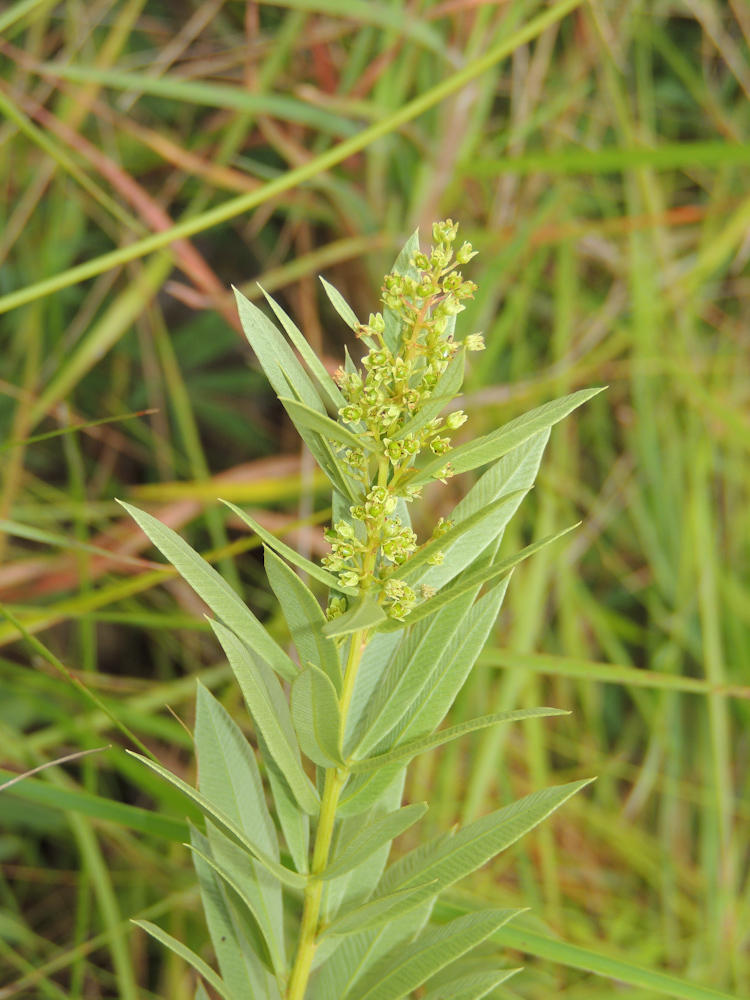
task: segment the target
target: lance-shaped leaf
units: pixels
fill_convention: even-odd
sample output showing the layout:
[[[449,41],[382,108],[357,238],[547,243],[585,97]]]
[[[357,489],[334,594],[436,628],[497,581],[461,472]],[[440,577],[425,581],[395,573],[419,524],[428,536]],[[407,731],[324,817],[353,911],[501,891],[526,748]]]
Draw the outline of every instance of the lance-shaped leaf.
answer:
[[[324,414],[325,408],[312,382],[282,334],[260,309],[252,303],[240,292],[234,288],[240,320],[246,336],[277,396],[289,396],[289,385],[293,386],[295,392],[304,403]]]
[[[142,929],[171,950],[196,970],[201,977],[225,1000],[242,1000],[233,996],[227,985],[212,968],[182,943],[153,923],[143,920],[132,920],[131,922]]]
[[[320,805],[317,793],[302,767],[289,709],[277,680],[252,655],[230,630],[220,623],[212,622],[212,627],[226,654],[237,678],[249,711],[257,728],[262,734],[266,745],[302,809],[309,814],[316,814]]]
[[[293,640],[298,651],[301,663],[313,662],[326,673],[336,689],[337,694],[341,693],[342,681],[341,666],[335,642],[324,633],[326,618],[316,598],[299,577],[278,555],[265,547],[265,566],[269,581],[279,602]]]
[[[364,829],[338,854],[332,864],[317,876],[313,876],[312,880],[331,880],[354,870],[381,847],[394,839],[420,819],[428,809],[427,803],[411,804],[387,814]]]
[[[296,677],[298,670],[294,663],[273,639],[237,594],[214,568],[210,565],[175,532],[152,516],[122,501],[118,501],[136,521],[147,536],[195,591],[206,603],[216,616],[228,625],[250,649],[284,679],[291,682]]]
[[[326,674],[313,664],[309,664],[295,680],[291,690],[291,715],[302,751],[311,760],[325,769],[344,765],[341,750],[341,719],[340,708],[335,688]]]
[[[263,993],[268,980],[268,971],[259,956],[267,952],[260,928],[247,922],[240,928],[221,881],[211,867],[202,860],[198,853],[194,853],[193,859],[208,927],[222,978],[232,993],[238,997]],[[191,825],[190,830],[191,846],[204,854],[210,854],[209,840]]]
[[[422,485],[432,480],[442,467],[449,461],[454,474],[468,471],[498,459],[536,434],[556,424],[579,406],[603,390],[603,386],[580,391],[543,405],[516,418],[492,433],[469,442],[454,449],[446,456],[441,456],[427,463],[409,484]]]
[[[307,878],[282,866],[252,842],[236,823],[214,805],[210,800],[162,766],[139,754],[128,750],[127,753],[139,760],[181,791],[201,809],[229,839],[253,856],[273,875],[284,884],[292,888],[299,889],[304,888],[307,883]]]
[[[283,326],[287,334],[309,369],[317,380],[326,400],[334,412],[346,405],[346,401],[338,387],[304,336],[288,315],[282,308],[262,287],[258,285],[275,314]]]
[[[519,839],[590,782],[585,780],[538,791],[479,819],[460,830],[449,840],[438,843],[432,851],[406,854],[387,870],[375,896],[385,895],[398,889],[436,879],[436,894],[479,868]]]
[[[493,972],[476,974],[459,978],[443,984],[425,995],[423,1000],[480,1000],[498,986],[520,971],[520,969],[504,969]]]
[[[264,962],[269,963],[279,978],[285,974],[285,965],[277,950],[272,936],[264,931],[263,915],[258,912],[257,901],[253,899],[242,884],[207,852],[201,850],[192,843],[189,846],[195,858],[210,868],[222,880],[232,901],[245,909],[250,919],[244,922],[245,929],[249,927],[261,933],[251,936],[254,949]]]
[[[347,996],[347,1000],[401,1000],[436,973],[484,941],[521,911],[505,909],[479,911],[456,919],[441,927],[426,931],[416,940],[387,955],[356,983]]]
[[[360,743],[355,752],[360,758],[371,752],[384,753],[407,741],[431,734],[443,719],[478,656],[495,621],[507,587],[508,576],[474,604],[474,593],[462,595],[439,616],[423,623],[407,638],[386,675],[366,720],[358,728]],[[339,805],[341,815],[356,815],[371,805],[406,764],[398,761],[377,771],[355,775],[346,786]]]
[[[420,273],[411,262],[420,249],[419,242],[419,231],[415,230],[406,243],[399,254],[392,269],[392,273],[407,275],[416,281],[420,281]],[[398,349],[400,343],[403,324],[398,312],[386,306],[383,311],[385,326],[384,339],[389,349],[395,353]]]
[[[430,421],[439,415],[447,404],[457,396],[463,382],[464,374],[464,352],[461,348],[454,356],[429,397],[416,414],[404,424],[402,428],[393,435],[393,439],[399,440],[410,434],[415,434]]]
[[[280,401],[286,409],[298,430],[307,429],[341,445],[353,449],[363,449],[371,453],[376,451],[375,441],[368,435],[357,435],[342,424],[306,405],[293,399],[280,397]]]
[[[331,936],[341,936],[360,933],[375,929],[390,921],[395,907],[408,900],[410,904],[416,906],[432,894],[431,889],[435,881],[416,886],[408,887],[370,901],[343,914],[326,927],[318,937],[319,941]]]
[[[300,808],[287,780],[269,750],[260,728],[256,728],[256,737],[269,781],[271,793],[281,828],[294,864],[298,872],[307,874],[309,865],[309,850],[310,826],[308,814]]]
[[[199,786],[201,793],[240,827],[249,839],[275,861],[279,861],[278,837],[266,803],[262,782],[253,751],[242,732],[226,710],[204,686],[198,683],[195,738],[199,769]],[[250,861],[244,882],[243,898],[267,943],[275,970],[279,975],[285,963],[281,886],[258,862]],[[209,863],[214,863],[212,854]]]
[[[342,588],[339,579],[319,565],[301,555],[257,522],[247,513],[230,501],[221,500],[228,507],[246,524],[271,548],[307,574],[330,588],[354,596],[359,592],[354,588]]]
[[[356,315],[338,290],[321,276],[320,280],[328,297],[336,311],[343,320],[353,331],[357,332],[361,324]]]
[[[366,593],[362,593],[342,615],[327,622],[323,628],[324,634],[330,638],[342,636],[372,628],[386,621],[387,617],[382,608],[373,597]]]
[[[580,525],[578,523],[531,544],[516,554],[491,565],[467,570],[452,584],[440,591],[433,597],[414,608],[403,622],[391,618],[378,627],[378,631],[393,631],[410,626],[439,611],[458,596],[502,576],[533,554],[562,537]]]
[[[395,762],[407,762],[422,753],[427,752],[464,735],[492,726],[507,722],[520,721],[524,719],[571,714],[567,711],[551,708],[537,708],[502,712],[468,721],[426,737],[405,744],[389,752],[363,760],[351,761],[348,766],[351,773],[363,773],[376,770]]]
[[[502,496],[457,524],[443,535],[436,539],[432,539],[409,559],[394,570],[392,577],[409,581],[419,576],[435,553],[444,552],[448,549],[466,534],[478,526],[493,518],[496,513],[506,507],[513,505],[529,491],[527,490],[518,490]]]
[[[465,519],[483,510],[502,496],[515,493],[518,498],[508,506],[501,506],[494,515],[460,536],[445,552],[443,564],[429,568],[421,580],[438,591],[480,557],[495,551],[507,525],[522,501],[523,494],[517,491],[527,491],[533,486],[550,432],[548,429],[535,435],[487,468],[449,515],[457,527]]]

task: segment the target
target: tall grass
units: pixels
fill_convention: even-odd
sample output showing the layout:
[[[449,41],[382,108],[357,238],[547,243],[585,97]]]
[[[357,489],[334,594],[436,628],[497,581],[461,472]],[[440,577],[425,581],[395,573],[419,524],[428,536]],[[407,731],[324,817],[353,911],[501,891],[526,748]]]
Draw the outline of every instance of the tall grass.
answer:
[[[525,924],[496,936],[528,969],[497,996],[593,1000],[623,989],[628,997],[748,995],[748,700],[750,687],[748,252],[750,149],[750,18],[741,2],[538,4],[527,1],[400,4],[288,0],[281,5],[25,0],[0,10],[0,332],[0,546],[0,599],[10,614],[0,625],[0,753],[5,778],[78,750],[113,747],[13,785],[0,799],[0,996],[182,996],[191,991],[188,967],[151,949],[129,918],[146,916],[211,960],[188,857],[183,798],[133,767],[112,716],[174,771],[189,775],[195,682],[199,676],[245,725],[234,689],[195,600],[113,503],[116,496],[145,505],[213,560],[282,641],[284,625],[268,599],[254,541],[215,501],[217,495],[254,507],[256,519],[308,554],[320,551],[325,512],[316,478],[239,334],[227,290],[231,281],[257,299],[256,279],[282,300],[314,346],[336,358],[349,335],[317,289],[316,274],[325,273],[365,317],[377,302],[377,282],[412,229],[451,215],[481,252],[473,275],[480,289],[464,325],[484,331],[488,348],[470,370],[462,402],[478,434],[556,395],[607,382],[611,389],[554,431],[540,480],[507,550],[582,518],[575,540],[523,566],[500,622],[450,721],[543,703],[572,709],[571,719],[471,737],[415,764],[406,799],[421,800],[429,785],[434,830],[474,818],[536,787],[598,773],[593,792],[476,876],[435,915],[442,920],[483,900],[532,907]]]

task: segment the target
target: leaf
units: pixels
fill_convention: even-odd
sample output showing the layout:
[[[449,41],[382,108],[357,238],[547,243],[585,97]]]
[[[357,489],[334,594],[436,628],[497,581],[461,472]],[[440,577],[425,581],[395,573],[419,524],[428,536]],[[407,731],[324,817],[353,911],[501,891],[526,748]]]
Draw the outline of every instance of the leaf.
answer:
[[[297,871],[304,874],[308,873],[310,827],[308,814],[299,805],[283,773],[279,768],[268,748],[260,728],[256,728],[256,739],[265,766],[276,811],[286,843]]]
[[[327,868],[317,876],[312,876],[311,881],[334,879],[355,869],[383,845],[389,843],[420,819],[428,809],[426,802],[407,806],[389,813],[366,828],[348,844],[344,848]]]
[[[508,575],[473,605],[453,638],[441,654],[398,727],[398,742],[409,737],[416,738],[431,733],[444,719],[477,659],[496,620],[510,580]]]
[[[194,865],[198,879],[202,902],[210,935],[222,977],[232,993],[239,997],[260,993],[266,976],[266,970],[258,956],[267,950],[262,938],[259,927],[255,927],[251,946],[238,927],[221,882],[213,870],[202,858],[198,852],[210,853],[209,841],[191,825],[190,830],[190,841],[193,849],[199,849],[193,856]]]
[[[375,443],[368,434],[358,435],[354,433],[342,424],[300,402],[283,396],[279,398],[298,429],[307,429],[312,431],[349,448],[356,449],[363,449],[371,453],[376,451]]]
[[[279,953],[273,936],[269,932],[262,914],[258,911],[257,903],[248,892],[247,882],[243,884],[206,852],[201,850],[191,843],[190,848],[194,855],[210,868],[225,884],[232,897],[241,903],[247,910],[254,923],[262,934],[262,947],[258,948],[259,942],[254,941],[256,952],[262,957],[264,950],[267,955],[266,961],[270,960],[271,966],[277,977],[283,977],[286,972],[285,962]]]
[[[338,290],[324,278],[320,275],[320,280],[328,297],[336,311],[343,320],[353,331],[357,332],[361,325],[356,315]]]
[[[386,956],[355,984],[354,989],[347,994],[347,1000],[401,1000],[441,969],[457,959],[482,942],[521,911],[506,909],[481,911],[458,918],[439,928],[426,931],[415,941]]]
[[[140,761],[180,790],[200,808],[206,816],[211,818],[216,825],[227,837],[254,857],[273,875],[284,884],[295,889],[303,889],[307,883],[307,878],[284,867],[251,842],[237,824],[216,807],[202,794],[160,765],[128,749],[126,752]]]
[[[436,894],[479,868],[519,839],[590,782],[585,780],[538,791],[479,819],[460,830],[449,840],[439,842],[434,850],[418,854],[415,863],[408,853],[387,870],[380,884],[375,898],[405,887],[437,879]]]
[[[326,623],[323,629],[323,633],[330,638],[337,637],[372,628],[387,620],[387,616],[381,607],[373,597],[366,593],[362,593],[344,614]]]
[[[276,762],[301,808],[310,815],[317,814],[319,806],[317,793],[302,767],[288,706],[277,680],[246,648],[228,628],[217,622],[212,622],[212,626],[231,664],[256,727],[262,734],[269,752]]]
[[[404,424],[402,428],[391,437],[396,440],[400,440],[410,434],[415,434],[426,424],[440,414],[446,405],[456,398],[463,382],[465,362],[465,353],[462,347],[451,360],[427,401],[411,419]]]
[[[277,396],[288,396],[288,386],[293,386],[301,401],[310,407],[324,414],[325,409],[312,382],[283,336],[274,325],[259,308],[250,302],[243,294],[233,287],[235,293],[240,320],[246,336]]]
[[[372,699],[374,692],[382,683],[392,659],[396,656],[406,633],[376,633],[372,634],[363,654],[354,684],[354,691],[345,726],[344,752],[347,757],[358,740],[362,717]]]
[[[225,1000],[236,1000],[226,984],[210,966],[183,944],[156,925],[148,921],[135,919],[131,922],[145,931],[176,954],[196,970],[203,979]]]
[[[419,230],[417,229],[409,238],[397,257],[391,272],[403,275],[408,275],[414,279],[419,280],[419,271],[410,262],[419,250]],[[385,326],[384,340],[391,352],[396,353],[400,343],[402,326],[402,322],[397,312],[387,307],[383,311]]]
[[[425,995],[423,1000],[480,1000],[492,990],[519,972],[521,969],[503,969],[489,973],[478,973],[445,983]]]
[[[244,832],[248,839],[275,861],[279,861],[278,837],[266,804],[264,790],[253,751],[239,728],[224,708],[204,686],[198,683],[195,737],[198,758],[200,791]],[[243,883],[242,897],[255,919],[266,942],[277,975],[285,964],[282,897],[280,883],[258,863],[251,861]],[[223,869],[218,873],[232,885],[231,876]],[[213,858],[205,858],[209,864],[216,868]]]
[[[433,881],[416,886],[408,887],[378,898],[346,912],[328,925],[318,937],[319,941],[331,936],[362,933],[379,927],[392,919],[391,914],[394,907],[406,900],[416,906],[425,896],[425,891],[436,883]]]
[[[502,712],[468,721],[437,733],[403,745],[390,752],[362,760],[350,761],[348,766],[351,773],[357,774],[377,770],[386,765],[402,761],[407,761],[420,754],[429,751],[464,735],[498,724],[532,718],[571,714],[567,711],[550,708],[538,708],[523,710]]]
[[[527,494],[528,490],[520,490],[505,494],[483,508],[461,521],[439,538],[431,540],[413,556],[394,570],[392,577],[410,580],[415,577],[416,571],[425,567],[432,556],[439,551],[445,552],[468,532],[490,519],[494,519],[494,515],[499,511],[521,499]]]
[[[377,629],[381,631],[395,631],[412,625],[442,609],[457,597],[501,576],[541,549],[562,537],[580,525],[578,523],[529,545],[516,554],[491,565],[467,570],[451,585],[441,590],[433,597],[414,608],[403,622],[390,618]]]
[[[257,522],[248,514],[230,501],[221,500],[228,507],[245,523],[272,549],[312,577],[330,588],[353,596],[358,594],[358,590],[354,588],[342,588],[339,579],[319,565],[301,555],[270,532]]]
[[[131,515],[151,541],[206,603],[218,618],[225,622],[250,649],[284,679],[291,682],[297,676],[298,670],[294,663],[273,639],[242,600],[217,571],[187,544],[181,536],[149,514],[121,501],[117,501]]]
[[[317,380],[331,408],[335,412],[346,405],[346,401],[338,387],[304,336],[288,315],[282,308],[262,287],[258,285],[270,306],[281,323],[290,339]]]
[[[498,459],[536,434],[554,425],[583,403],[602,391],[604,386],[580,391],[543,405],[516,418],[490,434],[476,439],[454,449],[446,456],[439,456],[426,464],[409,485],[423,485],[432,480],[438,472],[449,460],[454,474],[468,471]]]
[[[327,675],[314,665],[310,663],[298,676],[291,689],[291,715],[302,751],[310,760],[324,768],[344,766],[341,750],[341,714],[336,691]]]
[[[517,493],[517,499],[508,506],[502,506],[494,515],[462,535],[446,550],[443,564],[429,568],[422,580],[438,590],[481,556],[491,554],[501,540],[505,528],[521,502],[523,493],[533,486],[550,432],[549,428],[535,435],[489,467],[449,515],[457,527],[463,520],[479,512],[504,495]]]
[[[341,694],[342,682],[341,666],[337,646],[325,633],[326,618],[316,598],[295,573],[269,548],[265,547],[265,566],[270,584],[279,602],[302,663],[313,662],[326,673],[336,689],[337,694]]]

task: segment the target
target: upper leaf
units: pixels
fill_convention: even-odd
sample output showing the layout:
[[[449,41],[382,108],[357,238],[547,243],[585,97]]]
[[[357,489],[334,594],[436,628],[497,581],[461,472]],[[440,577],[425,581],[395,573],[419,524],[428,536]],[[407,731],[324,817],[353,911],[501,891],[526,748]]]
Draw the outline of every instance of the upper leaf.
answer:
[[[279,602],[302,663],[312,662],[326,673],[340,695],[342,685],[341,666],[337,647],[334,641],[325,634],[326,618],[316,598],[295,572],[288,567],[271,549],[265,548],[265,566],[269,581]]]
[[[327,675],[313,664],[308,664],[294,682],[291,692],[291,714],[303,753],[315,763],[324,768],[344,766],[341,750],[341,715],[336,691]]]
[[[446,456],[441,456],[427,463],[410,483],[414,485],[422,485],[432,480],[449,460],[454,474],[468,471],[498,459],[536,434],[556,424],[576,408],[603,390],[604,386],[580,391],[543,405],[516,418],[490,434],[476,439],[454,449]]]
[[[387,814],[367,827],[342,849],[331,864],[317,876],[312,876],[312,881],[334,879],[355,869],[382,846],[389,843],[420,819],[428,809],[426,802],[410,805]]]
[[[459,978],[443,984],[425,995],[424,1000],[480,1000],[496,987],[518,973],[521,969],[503,969],[492,972],[476,974]]]
[[[122,501],[117,501],[129,512],[152,542],[220,619],[228,625],[257,656],[261,658],[277,673],[287,681],[292,681],[298,673],[297,667],[270,635],[223,577],[197,553],[175,532],[152,516]]]
[[[521,911],[507,909],[478,911],[456,919],[441,927],[424,932],[417,940],[402,947],[394,954],[389,954],[358,981],[347,995],[345,1000],[401,1000],[437,972],[485,940]]]
[[[386,621],[386,614],[373,597],[366,593],[362,593],[342,615],[327,622],[323,629],[324,634],[330,638],[337,637],[372,628]]]

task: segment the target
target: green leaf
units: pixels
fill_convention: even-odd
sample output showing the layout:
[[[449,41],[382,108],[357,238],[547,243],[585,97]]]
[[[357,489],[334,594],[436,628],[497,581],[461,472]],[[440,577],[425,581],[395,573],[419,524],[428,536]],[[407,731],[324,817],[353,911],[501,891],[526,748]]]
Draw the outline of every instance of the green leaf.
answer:
[[[226,654],[236,676],[249,711],[257,728],[262,734],[267,747],[277,764],[301,808],[310,815],[317,814],[319,806],[318,795],[303,769],[288,706],[277,680],[250,652],[227,627],[217,622],[212,622],[212,626]]]
[[[265,547],[265,566],[270,584],[279,602],[293,640],[298,651],[301,663],[311,662],[320,667],[328,676],[339,695],[342,687],[341,667],[337,645],[325,633],[326,618],[316,598],[296,574],[271,549]]]
[[[354,433],[342,424],[302,403],[290,398],[281,396],[280,400],[289,414],[298,430],[306,429],[321,435],[330,440],[352,449],[363,449],[371,453],[376,451],[375,441],[368,434],[358,435]]]
[[[439,611],[459,596],[499,577],[508,572],[517,565],[546,546],[559,539],[580,525],[578,523],[533,543],[514,555],[491,565],[467,570],[451,585],[441,590],[433,597],[414,608],[403,622],[391,618],[378,627],[378,631],[393,631],[410,626]]]
[[[224,708],[205,687],[199,683],[196,714],[195,737],[198,760],[200,791],[244,832],[248,839],[275,861],[279,861],[278,836],[266,804],[262,782],[252,749],[239,728]],[[275,970],[279,975],[285,963],[284,951],[283,910],[280,884],[258,863],[251,861],[243,882],[245,889],[242,894],[267,943]],[[212,858],[207,858],[208,863],[216,866]],[[226,879],[226,868],[219,872]]]
[[[408,853],[387,870],[378,888],[377,897],[411,885],[416,885],[437,878],[436,894],[479,868],[519,839],[590,782],[585,780],[538,791],[479,819],[460,830],[450,839],[441,842],[430,852]]]
[[[510,580],[508,575],[473,605],[449,644],[445,648],[410,706],[408,715],[403,718],[398,728],[398,743],[410,737],[417,738],[431,733],[444,719],[477,659],[496,620]]]
[[[580,391],[543,405],[516,418],[494,432],[457,447],[446,456],[440,456],[426,464],[409,485],[422,485],[432,480],[437,473],[449,460],[454,474],[468,471],[498,459],[536,434],[554,425],[583,403],[602,391],[604,386]]]
[[[342,850],[330,865],[320,875],[311,877],[312,881],[334,879],[355,869],[385,844],[389,843],[420,819],[428,809],[426,802],[410,805],[389,813],[367,827],[348,844]]]
[[[424,1000],[480,1000],[492,990],[519,972],[521,969],[503,969],[496,972],[486,973],[478,973],[445,983],[425,995]]]
[[[302,402],[321,413],[325,414],[325,409],[312,382],[281,333],[259,308],[253,304],[240,292],[234,287],[241,324],[249,342],[278,397],[288,396],[288,388],[292,386]]]
[[[330,638],[337,637],[372,628],[387,620],[387,616],[381,607],[373,597],[366,593],[362,593],[344,614],[326,623],[323,629],[324,634]]]
[[[341,750],[341,715],[336,691],[327,675],[313,664],[309,664],[298,676],[291,688],[291,714],[302,751],[310,760],[324,768],[344,766]]]
[[[299,672],[293,662],[272,638],[243,601],[215,569],[211,566],[176,533],[151,515],[122,501],[117,501],[132,516],[147,536],[209,607],[219,619],[226,623],[250,649],[284,679],[291,682]]]
[[[391,272],[403,275],[408,275],[418,281],[420,276],[418,270],[410,262],[419,250],[419,230],[417,229],[409,238],[397,257]],[[398,350],[401,338],[402,322],[397,312],[386,306],[383,311],[385,326],[384,339],[389,349],[394,353]]]
[[[479,911],[454,920],[442,927],[426,931],[415,941],[403,946],[395,953],[390,953],[361,978],[347,996],[347,1000],[401,1000],[437,972],[465,954],[486,939],[521,911],[508,909]]]
[[[416,886],[408,887],[370,901],[343,914],[326,927],[318,937],[319,941],[331,936],[341,936],[360,933],[375,929],[390,921],[394,907],[407,899],[411,905],[417,906],[427,896],[432,895],[430,888],[435,881]]]
[[[354,596],[359,592],[354,588],[342,588],[337,578],[319,565],[302,556],[292,548],[279,539],[257,522],[248,514],[230,501],[221,500],[228,507],[245,523],[272,549],[312,577],[330,588]]]
[[[309,818],[306,812],[300,808],[287,780],[269,750],[260,728],[256,728],[256,737],[269,781],[271,793],[281,828],[294,864],[299,873],[308,873],[310,828]]]
[[[420,754],[431,750],[462,736],[488,727],[507,722],[520,721],[524,719],[571,714],[567,711],[551,708],[532,709],[502,712],[468,721],[450,728],[405,744],[387,753],[361,760],[350,761],[348,766],[351,773],[362,773],[377,770],[384,766],[401,761],[407,761]]]
[[[333,412],[337,411],[346,405],[346,401],[338,387],[304,336],[288,315],[282,308],[262,287],[258,285],[270,306],[281,323],[290,339],[316,379]]]
[[[410,434],[416,434],[426,424],[440,414],[446,405],[456,398],[463,382],[465,353],[462,347],[454,356],[426,402],[412,418],[404,424],[402,428],[393,435],[393,439],[399,440]]]
[[[129,754],[140,761],[180,790],[200,808],[206,816],[211,818],[216,825],[227,837],[254,857],[273,875],[284,884],[295,889],[303,889],[307,883],[307,878],[284,867],[255,845],[249,839],[236,823],[215,806],[202,794],[160,765],[139,754],[128,750]]]
[[[343,320],[353,331],[357,332],[361,325],[356,315],[338,290],[324,278],[320,275],[320,280],[330,301],[339,315]]]
[[[417,576],[417,570],[423,570],[432,556],[439,551],[445,552],[468,532],[489,520],[495,521],[495,514],[511,505],[517,506],[517,501],[527,494],[528,490],[519,490],[505,494],[470,516],[465,518],[439,538],[431,540],[413,556],[393,571],[392,578],[411,580]]]
[[[201,977],[225,1000],[235,1000],[226,983],[198,956],[176,939],[156,925],[148,921],[142,920],[132,920],[132,923],[141,928],[180,957],[198,972]]]
[[[446,550],[443,565],[429,567],[422,580],[438,590],[473,562],[494,552],[508,523],[522,501],[523,493],[533,486],[550,433],[548,429],[535,435],[489,467],[449,515],[456,525],[487,507],[501,497],[515,493],[518,499],[507,506],[501,506],[494,515],[463,534]]]
[[[271,968],[270,950],[251,907],[248,919],[239,928],[237,917],[227,897],[227,891],[215,869],[208,839],[191,825],[190,844],[207,922],[222,977],[232,992],[239,997],[260,993],[266,981],[266,970]]]
[[[190,848],[194,855],[213,870],[226,886],[231,898],[239,902],[246,908],[253,923],[262,934],[262,942],[252,941],[260,957],[265,952],[277,977],[282,978],[286,973],[286,963],[278,951],[274,937],[269,931],[264,916],[257,908],[257,900],[250,895],[247,882],[241,882],[211,856],[191,843]]]

